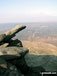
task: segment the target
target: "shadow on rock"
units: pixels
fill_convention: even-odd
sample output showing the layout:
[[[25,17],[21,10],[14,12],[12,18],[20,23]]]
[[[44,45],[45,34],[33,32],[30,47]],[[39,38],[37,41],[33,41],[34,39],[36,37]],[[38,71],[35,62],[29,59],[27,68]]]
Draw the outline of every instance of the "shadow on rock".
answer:
[[[16,58],[9,60],[7,60],[7,62],[12,64],[16,66],[18,70],[20,70],[22,74],[24,74],[26,76],[41,76],[40,72],[45,72],[45,70],[42,66],[32,67],[33,66],[29,67],[26,62],[24,57],[20,57],[18,58],[14,59]]]
[[[45,70],[46,71],[52,71],[53,72],[57,71],[57,56],[53,55],[38,55],[28,54],[26,55],[25,56],[25,60],[27,64],[29,67],[33,67],[42,66]]]

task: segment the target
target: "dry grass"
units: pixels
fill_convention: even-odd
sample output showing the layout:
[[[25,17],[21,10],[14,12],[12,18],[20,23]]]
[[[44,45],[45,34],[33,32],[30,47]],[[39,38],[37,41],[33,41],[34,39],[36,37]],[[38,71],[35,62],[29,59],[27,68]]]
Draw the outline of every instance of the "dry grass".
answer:
[[[57,47],[55,45],[43,42],[39,41],[41,42],[31,41],[33,42],[27,41],[23,41],[23,43],[24,47],[28,48],[30,50],[30,54],[45,55],[57,55]]]

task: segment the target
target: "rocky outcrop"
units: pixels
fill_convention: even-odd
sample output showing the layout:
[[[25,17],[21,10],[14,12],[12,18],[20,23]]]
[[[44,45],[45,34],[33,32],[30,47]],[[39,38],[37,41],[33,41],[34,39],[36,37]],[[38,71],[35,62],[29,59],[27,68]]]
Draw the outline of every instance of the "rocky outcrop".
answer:
[[[22,30],[27,27],[26,26],[21,26],[19,25],[14,28],[11,31],[8,32],[5,32],[5,33],[0,35],[0,76],[24,76],[24,71],[23,70],[27,70],[28,69],[28,66],[26,65],[26,62],[25,62],[24,57],[29,51],[29,50],[23,47],[22,42],[19,40],[18,39],[14,40],[12,39],[16,35],[16,33],[20,32]],[[22,69],[23,69],[23,70]]]
[[[16,34],[17,33],[26,28],[26,26],[25,26],[19,25],[21,26],[17,26],[11,30],[7,32],[5,32],[5,33],[0,35],[0,44],[3,42],[8,42],[12,39],[10,38],[13,38]]]
[[[26,61],[30,60],[28,57],[26,60],[26,56],[29,56],[26,54],[30,51],[28,49],[23,47],[23,45],[21,41],[17,39],[14,40],[12,39],[16,34],[17,33],[24,29],[25,28],[27,27],[25,26],[16,26],[16,27],[11,30],[12,31],[6,32],[5,33],[0,35],[0,76],[41,76],[40,73],[41,71],[45,71],[45,70],[41,65],[36,67],[32,66],[28,66],[31,64]]]

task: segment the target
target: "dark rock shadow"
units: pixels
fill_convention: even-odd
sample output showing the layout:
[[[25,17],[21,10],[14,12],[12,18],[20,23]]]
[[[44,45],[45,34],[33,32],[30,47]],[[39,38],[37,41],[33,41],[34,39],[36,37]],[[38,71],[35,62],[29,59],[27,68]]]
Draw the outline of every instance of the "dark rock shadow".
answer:
[[[57,56],[53,55],[39,55],[27,54],[27,56],[26,54],[24,58],[24,56],[18,57],[14,56],[17,58],[13,58],[11,54],[12,59],[5,60],[8,62],[16,66],[18,70],[19,70],[23,73],[21,74],[24,74],[24,76],[43,76],[39,73],[44,72],[53,72],[51,71],[56,72],[57,70]],[[47,76],[49,75],[44,75]]]
[[[30,75],[29,76],[37,76],[38,73],[38,75],[42,72],[57,72],[57,56],[53,55],[38,55],[28,54],[25,56],[25,60],[27,64],[30,68],[29,71],[30,69]],[[48,74],[47,76],[49,76]],[[33,74],[32,75],[32,73],[33,73]],[[36,75],[34,75],[34,74],[35,74]]]

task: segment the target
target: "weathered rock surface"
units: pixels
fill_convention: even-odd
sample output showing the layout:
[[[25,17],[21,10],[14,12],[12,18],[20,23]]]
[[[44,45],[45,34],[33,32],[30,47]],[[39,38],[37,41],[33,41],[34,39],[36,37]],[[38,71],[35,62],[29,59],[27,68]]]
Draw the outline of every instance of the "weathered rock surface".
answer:
[[[3,48],[10,46],[9,45],[9,43],[5,43],[1,45],[0,44],[0,49]]]
[[[23,74],[19,71],[17,70],[16,66],[15,66],[11,64],[6,65],[9,67],[6,68],[0,67],[0,76],[22,76]]]
[[[55,71],[53,72],[57,71],[57,56],[53,55],[38,55],[28,54],[25,56],[25,60],[28,66],[31,67],[36,67],[40,66],[46,70],[44,71],[51,71],[51,72]]]
[[[29,50],[22,47],[8,47],[6,48],[1,48],[0,51],[0,56],[4,57],[4,59],[13,59],[14,58],[23,56],[27,53],[28,53]]]
[[[6,36],[6,39],[5,37],[4,41],[8,41],[16,35],[16,33],[17,33],[26,28],[26,26],[19,25],[17,26],[10,31],[9,32],[5,32]]]
[[[0,35],[0,76],[25,76],[23,75],[25,71],[23,71],[24,70],[27,70],[28,69],[28,65],[27,67],[25,60],[24,59],[24,56],[30,51],[28,49],[24,48],[21,41],[17,39],[16,40],[12,40],[12,39],[16,34],[17,33],[25,28],[27,26],[16,26],[15,28],[8,32],[4,32],[6,33]],[[22,68],[24,69],[22,71]],[[23,74],[22,75],[22,73],[23,73]]]
[[[6,34],[0,34],[0,42],[1,42],[6,38]]]
[[[22,42],[20,40],[16,39],[17,40],[10,40],[9,42],[9,46],[12,46],[10,47],[14,46],[19,47],[23,47]]]
[[[16,66],[11,64],[12,63],[8,63],[3,57],[0,57],[0,76],[22,76],[21,71],[20,73],[20,69],[19,71]]]
[[[5,32],[5,33],[0,35],[0,42],[10,42],[8,41],[16,35],[16,33],[17,33],[26,28],[26,26],[19,25],[17,26],[10,31],[9,32]]]
[[[5,34],[11,36],[15,36],[15,34],[24,29],[25,27],[26,29],[26,26],[18,25],[10,31],[9,32],[5,32]]]

